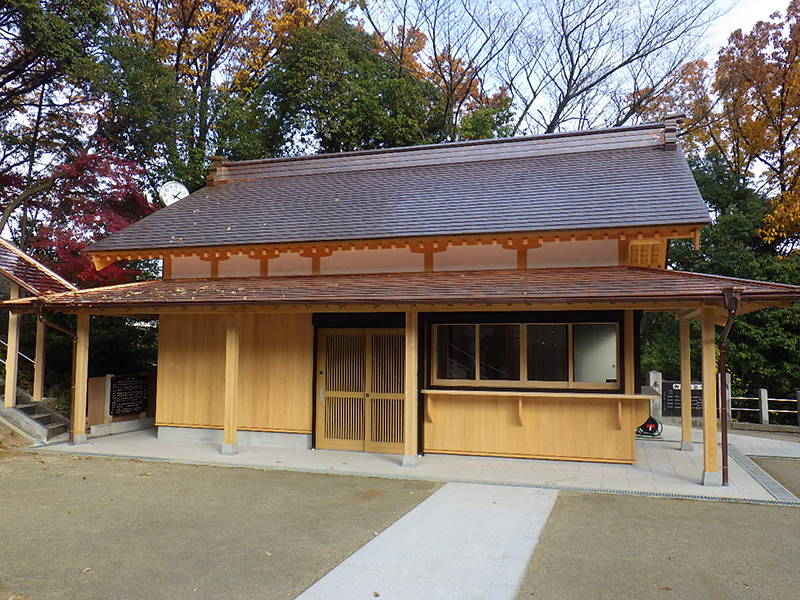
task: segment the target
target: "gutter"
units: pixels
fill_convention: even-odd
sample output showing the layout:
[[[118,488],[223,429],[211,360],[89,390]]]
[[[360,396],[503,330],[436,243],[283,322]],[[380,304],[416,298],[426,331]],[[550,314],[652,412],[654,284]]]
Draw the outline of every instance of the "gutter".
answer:
[[[730,412],[727,385],[727,378],[726,343],[737,312],[739,308],[744,287],[723,288],[725,308],[728,312],[727,320],[720,337],[719,346],[720,400],[720,410],[722,457],[722,486],[729,486],[728,427],[728,421]]]

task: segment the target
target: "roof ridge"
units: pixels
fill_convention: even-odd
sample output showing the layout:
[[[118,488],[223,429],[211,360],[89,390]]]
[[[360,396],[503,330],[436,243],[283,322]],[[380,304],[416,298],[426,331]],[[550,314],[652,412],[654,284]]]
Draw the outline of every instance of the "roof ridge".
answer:
[[[420,164],[440,164],[444,162],[459,162],[490,161],[502,158],[514,158],[513,154],[537,152],[538,142],[548,145],[547,153],[552,155],[579,151],[583,152],[598,151],[604,148],[572,148],[576,142],[575,138],[596,138],[607,141],[611,135],[618,139],[614,147],[642,147],[642,140],[635,144],[628,138],[637,132],[664,131],[659,140],[649,139],[646,145],[674,148],[667,144],[667,123],[660,122],[627,126],[504,138],[497,138],[344,152],[258,159],[239,161],[229,161],[224,157],[213,157],[206,185],[212,186],[216,183],[242,181],[266,177],[283,177],[303,173],[303,169],[346,170],[357,164],[361,170],[396,168],[408,166],[407,161],[414,161]],[[560,142],[566,145],[556,148],[551,146]],[[511,156],[506,156],[503,148],[507,149]],[[475,158],[475,153],[480,151],[480,155]],[[619,138],[628,139],[621,142]]]

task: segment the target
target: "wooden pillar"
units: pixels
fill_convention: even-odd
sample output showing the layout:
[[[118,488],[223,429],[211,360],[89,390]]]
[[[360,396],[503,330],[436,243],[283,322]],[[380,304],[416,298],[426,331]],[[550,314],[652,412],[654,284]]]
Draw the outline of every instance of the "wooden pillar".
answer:
[[[634,310],[625,310],[624,317],[624,377],[625,381],[624,394],[636,394],[635,385],[636,378],[635,365],[635,346],[634,323]]]
[[[240,334],[240,316],[236,314],[228,314],[226,323],[225,374],[224,414],[223,423],[223,443],[221,453],[227,455],[233,455],[238,453],[237,440],[237,404]]]
[[[691,370],[690,320],[691,319],[682,316],[679,320],[680,348],[680,370],[681,392],[681,450],[686,451],[693,451],[692,431]]]
[[[33,385],[33,401],[37,402],[42,401],[44,385],[46,327],[44,322],[37,318],[36,333],[36,344],[34,362]]]
[[[9,311],[8,320],[7,353],[6,353],[5,376],[4,407],[12,407],[16,405],[16,395],[18,375],[19,341],[19,324],[20,316]],[[12,281],[11,286],[9,300],[20,298],[20,286]]]
[[[717,434],[717,413],[715,335],[715,310],[711,307],[704,307],[701,311],[702,339],[702,373],[703,395],[703,430],[704,460],[703,485],[716,486],[721,486],[722,482],[719,468]]]
[[[404,416],[404,447],[402,463],[404,467],[415,467],[418,448],[418,363],[418,314],[416,310],[408,310],[405,316],[405,380],[404,385],[405,393]]]
[[[71,423],[72,430],[71,441],[74,444],[86,443],[86,425],[88,382],[88,355],[89,343],[90,315],[86,313],[78,313],[77,318],[74,383],[74,394],[72,400]]]

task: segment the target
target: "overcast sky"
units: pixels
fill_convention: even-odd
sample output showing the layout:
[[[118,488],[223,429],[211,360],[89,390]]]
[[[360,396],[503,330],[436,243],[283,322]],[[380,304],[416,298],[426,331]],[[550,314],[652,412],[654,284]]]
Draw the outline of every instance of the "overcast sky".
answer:
[[[730,34],[738,29],[748,32],[758,20],[766,20],[774,11],[783,13],[791,0],[739,0],[727,14],[721,17],[711,31],[710,42],[711,48],[706,58],[711,64],[715,61],[719,47],[724,46]]]

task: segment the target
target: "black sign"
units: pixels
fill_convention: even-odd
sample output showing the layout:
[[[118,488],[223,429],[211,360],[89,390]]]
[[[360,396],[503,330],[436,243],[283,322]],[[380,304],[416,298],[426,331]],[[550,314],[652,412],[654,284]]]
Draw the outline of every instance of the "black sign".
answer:
[[[662,416],[681,416],[681,383],[677,381],[662,381]],[[702,383],[698,382],[692,382],[691,387],[691,394],[692,416],[697,417],[702,416]]]
[[[145,375],[134,376],[112,377],[111,381],[110,400],[110,415],[115,416],[145,412],[148,393],[148,377]]]

